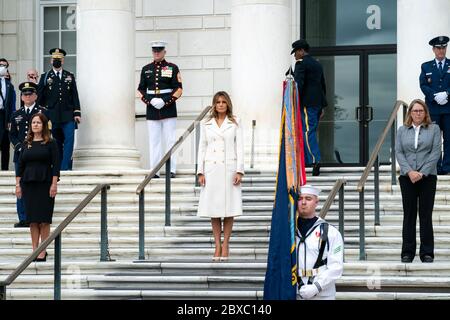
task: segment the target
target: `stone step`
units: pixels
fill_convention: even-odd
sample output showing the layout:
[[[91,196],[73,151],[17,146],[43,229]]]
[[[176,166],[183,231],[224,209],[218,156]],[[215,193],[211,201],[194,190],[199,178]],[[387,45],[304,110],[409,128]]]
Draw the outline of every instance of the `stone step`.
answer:
[[[182,274],[164,275],[152,275],[148,276],[140,275],[122,275],[108,274],[97,276],[93,275],[87,276],[86,280],[89,288],[99,289],[152,290],[178,290],[182,288],[215,290],[220,289],[230,290],[235,289],[247,290],[251,289],[258,290],[263,290],[264,284],[264,275],[259,276],[241,275],[243,276],[220,275],[200,275],[186,276]],[[367,275],[361,276],[351,276],[343,275],[336,283],[337,291],[343,291],[358,290],[358,292],[374,290],[380,292],[388,291],[439,292],[445,292],[450,294],[450,277],[440,277],[390,276],[386,275],[380,276]],[[41,285],[50,285],[51,277],[46,277],[48,282],[42,280]],[[17,285],[18,288],[22,286]]]
[[[271,212],[273,208],[273,202],[268,202],[265,204],[258,205],[250,203],[244,203],[244,210],[250,211]],[[134,203],[129,203],[122,205],[118,205],[108,206],[108,211],[117,212],[121,210],[125,212],[138,212],[139,206]],[[401,203],[387,203],[380,206],[380,214],[384,213],[403,212],[403,208]],[[172,212],[191,212],[197,210],[198,204],[196,203],[192,205],[182,205],[178,204],[172,204],[171,209]],[[434,205],[433,213],[448,213],[450,216],[450,205],[438,204]],[[359,204],[355,203],[345,203],[344,208],[345,212],[359,212]],[[147,206],[145,207],[146,211],[155,212],[165,210],[165,203],[160,203],[162,204]],[[65,212],[69,210],[71,211],[71,206],[57,201],[55,203],[55,211],[60,211]],[[97,201],[89,204],[84,210],[89,210],[98,209],[101,202]],[[368,212],[373,212],[375,208],[374,203],[366,203],[364,209]],[[333,211],[338,211],[339,207],[336,202],[331,205],[330,210]],[[1,207],[0,210],[0,214],[10,212],[10,208]],[[317,205],[317,211],[321,211],[322,204]],[[79,203],[74,201],[73,208]],[[10,203],[10,207],[13,208],[14,203]]]
[[[206,221],[204,225],[190,226],[167,226],[161,225],[157,226],[149,223],[146,227],[145,231],[146,237],[159,236],[177,236],[181,237],[202,236],[210,236],[212,232],[210,224]],[[233,237],[238,238],[242,236],[257,236],[259,237],[270,236],[271,225],[242,225],[236,222],[233,228]],[[402,231],[402,226],[390,226],[386,225],[380,226],[369,226],[365,226],[365,236],[370,238],[375,237],[401,237]],[[99,232],[99,224],[93,225],[89,225],[77,223],[73,223],[63,231],[63,237],[77,238],[77,236],[90,235],[94,235]],[[138,223],[128,226],[108,224],[108,233],[109,237],[130,237],[139,233]],[[15,228],[11,226],[9,227],[0,227],[0,234],[8,238],[21,238],[29,236],[29,231],[25,228]],[[437,225],[433,227],[435,239],[444,238],[450,234],[450,225],[441,226]],[[359,237],[359,226],[345,225],[344,230],[344,237]],[[52,232],[56,227],[56,225],[51,228]]]
[[[272,205],[274,201],[274,193],[272,189],[270,192],[263,192],[256,194],[244,191],[242,197],[244,206],[258,203],[261,205]],[[123,193],[108,194],[108,205],[113,204],[123,205],[130,204],[138,204],[139,196],[134,193]],[[60,206],[67,205],[76,205],[82,201],[88,194],[76,193],[74,190],[66,193],[59,194],[55,203]],[[380,194],[381,201],[380,206],[380,210],[388,210],[393,207],[400,208],[402,204],[402,199],[401,195],[394,195]],[[190,205],[199,203],[199,194],[195,194],[187,191],[182,191],[179,195],[175,194],[171,197],[171,203],[186,203]],[[165,204],[165,194],[152,193],[145,195],[145,200],[146,206]],[[435,208],[441,207],[450,208],[450,196],[443,194],[437,194],[435,198]],[[359,206],[359,195],[352,195],[345,195],[345,207],[351,206],[352,207]],[[0,202],[6,206],[15,206],[16,200],[13,193],[0,197]],[[373,207],[374,195],[364,197],[366,204]],[[92,199],[91,204],[99,204],[101,201],[100,195]],[[327,199],[328,195],[318,197],[321,204]],[[338,198],[335,198],[334,205],[338,205]]]
[[[152,226],[150,225],[146,227],[146,236],[152,236],[156,235],[165,236],[182,236],[191,235],[196,236],[203,235],[210,236],[212,231],[210,226],[172,226],[168,227],[162,226]],[[235,225],[233,228],[233,232],[237,237],[241,235],[253,236],[269,236],[270,232],[270,226],[245,226]],[[63,236],[72,238],[85,235],[94,234],[99,232],[99,226],[83,226],[69,225],[63,232]],[[138,226],[128,226],[126,229],[121,226],[110,226],[108,228],[108,233],[110,237],[121,236],[130,236],[138,234],[139,230]],[[16,237],[22,237],[26,233],[25,229],[9,227],[10,228],[0,228],[0,232],[3,236],[11,238]],[[52,227],[51,230],[52,231],[57,227]]]
[[[210,290],[181,290],[177,291],[169,290],[122,290],[124,291],[110,290],[80,289],[66,289],[61,292],[62,299],[73,300],[102,299],[100,300],[112,299],[116,300],[119,299],[136,300],[149,299],[190,300],[263,300],[263,291],[247,290],[218,290],[214,291]],[[431,293],[409,292],[386,292],[382,293],[376,292],[337,292],[336,297],[337,300],[450,300],[450,293]],[[7,300],[49,300],[53,299],[53,289],[12,289],[7,291]]]
[[[153,247],[177,246],[181,248],[198,247],[209,247],[214,245],[214,239],[211,233],[206,235],[190,236],[183,237],[175,236],[147,236],[145,239],[146,246]],[[100,235],[94,236],[88,233],[85,235],[76,234],[72,235],[70,234],[63,234],[62,238],[63,246],[84,248],[87,247],[95,247],[99,242]],[[231,237],[230,241],[231,247],[244,247],[267,248],[269,240],[269,236],[259,236],[243,235],[238,237]],[[366,244],[366,249],[370,249],[396,247],[400,248],[402,240],[401,235],[394,237],[390,236],[376,237],[372,237],[366,236],[365,240]],[[0,248],[29,248],[30,244],[30,237],[24,236],[20,237],[0,238]],[[128,246],[129,247],[137,246],[138,240],[138,233],[134,236],[109,236],[109,244],[111,248]],[[359,236],[345,236],[345,249],[359,248]],[[435,248],[445,248],[450,246],[450,237],[446,236],[435,236]],[[421,239],[417,236],[417,244]]]
[[[100,275],[89,275],[73,274],[71,275],[62,275],[61,279],[62,285],[62,290],[75,288],[80,289],[106,289],[119,291],[126,290],[179,290],[184,287],[193,290],[255,290],[262,291],[264,286],[264,275],[259,276],[207,275],[198,275],[186,276],[177,274],[171,275],[118,275],[114,274]],[[370,276],[349,276],[344,274],[336,283],[337,291],[378,292],[421,292],[450,293],[450,277],[401,276],[396,275]],[[52,289],[54,284],[54,275],[20,275],[8,289]]]
[[[73,300],[97,300],[114,299],[112,300],[122,299],[131,300],[154,299],[187,300],[185,299],[196,300],[200,299],[203,300],[209,299],[220,300],[251,300],[262,299],[263,293],[254,291],[230,290],[219,290],[215,291],[209,290],[182,290],[178,291],[170,290],[158,290],[154,291],[148,290],[106,290],[84,289],[66,289],[61,292],[62,299]],[[6,300],[49,300],[53,299],[53,289],[12,289],[7,291]]]
[[[144,261],[122,261],[104,262],[96,261],[62,260],[62,275],[69,275],[75,274],[90,275],[108,274],[125,275],[135,274],[146,275],[163,275],[178,274],[180,270],[186,270],[187,275],[217,275],[219,271],[227,275],[234,275],[246,271],[247,267],[257,273],[258,276],[264,275],[266,266],[266,261],[261,259],[257,260],[248,259],[232,260],[225,262],[213,262],[209,259],[198,261],[192,257],[185,259],[180,259]],[[422,262],[405,263],[386,261],[346,261],[344,264],[344,275],[349,276],[375,276],[378,271],[381,275],[405,277],[448,277],[450,273],[450,262],[420,263]],[[49,260],[46,262],[32,263],[24,272],[24,274],[33,275],[49,275],[53,274],[53,261]],[[10,262],[6,263],[0,263],[0,271],[2,280],[17,267],[17,263]]]
[[[176,249],[171,248],[169,245],[163,246],[146,246],[144,252],[146,260],[155,261],[167,261],[196,259],[196,261],[201,261],[210,262],[214,252],[214,246],[191,247]],[[94,243],[90,245],[75,245],[71,246],[67,245],[63,246],[62,251],[62,261],[95,261],[99,260],[100,254],[99,243]],[[401,247],[396,245],[396,248],[387,247],[373,248],[366,248],[366,260],[374,262],[400,262]],[[232,247],[231,252],[230,261],[234,261],[243,259],[267,261],[267,247]],[[120,261],[135,260],[138,256],[138,249],[137,244],[133,245],[117,245],[111,246],[109,251],[112,259]],[[31,247],[25,245],[21,247],[0,249],[0,264],[6,261],[19,263],[25,259],[31,252]],[[450,263],[450,249],[444,248],[435,248],[435,262]],[[347,262],[354,261],[359,261],[359,248],[347,248],[345,251],[345,258]],[[50,262],[54,258],[53,245],[48,248]],[[420,263],[419,254],[417,250],[415,261]]]
[[[196,211],[189,214],[182,214],[174,212],[171,217],[171,224],[174,226],[180,225],[184,226],[188,225],[192,226],[196,225],[205,226],[210,226],[210,220],[206,218],[200,218],[196,216]],[[133,212],[108,212],[108,226],[134,226],[138,225],[138,216]],[[235,218],[235,225],[249,224],[270,226],[271,220],[271,212],[262,212],[259,214],[255,212],[250,214],[247,213],[241,216]],[[74,225],[84,225],[99,226],[100,220],[100,213],[94,210],[90,212],[82,212],[76,217],[72,223]],[[383,229],[384,226],[401,226],[403,219],[403,213],[396,212],[386,213],[382,212],[380,215],[381,226],[376,227]],[[165,212],[154,212],[146,215],[146,223],[150,226],[162,226],[165,222]],[[14,213],[0,215],[0,227],[5,228],[12,227],[17,220],[17,214]],[[432,216],[434,225],[439,225],[446,226],[450,225],[450,213],[441,212]],[[359,213],[345,212],[345,226],[352,226],[359,225]],[[330,210],[326,217],[327,221],[337,227],[338,225],[338,212]],[[373,228],[374,224],[374,213],[369,211],[365,217],[366,227]],[[56,227],[66,216],[66,214],[55,212],[53,219],[53,226]],[[20,229],[26,231],[29,229]]]

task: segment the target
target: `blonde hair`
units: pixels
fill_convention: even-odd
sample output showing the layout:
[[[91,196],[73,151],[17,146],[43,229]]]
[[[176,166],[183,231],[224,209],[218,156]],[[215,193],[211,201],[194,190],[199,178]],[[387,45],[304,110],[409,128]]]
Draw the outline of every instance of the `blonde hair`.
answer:
[[[212,103],[212,107],[210,115],[208,120],[210,120],[213,118],[217,119],[218,117],[218,113],[215,106],[219,98],[222,97],[225,101],[227,105],[227,109],[226,114],[227,118],[237,125],[237,123],[234,117],[233,112],[233,108],[232,104],[231,99],[228,93],[224,91],[219,91],[213,96]]]
[[[413,122],[411,112],[414,105],[417,104],[421,105],[423,108],[425,113],[425,117],[423,122],[422,124],[426,127],[430,124],[432,123],[431,117],[429,113],[429,110],[426,104],[423,100],[419,99],[414,99],[410,104],[407,111],[406,118],[404,124],[407,127],[411,127]]]

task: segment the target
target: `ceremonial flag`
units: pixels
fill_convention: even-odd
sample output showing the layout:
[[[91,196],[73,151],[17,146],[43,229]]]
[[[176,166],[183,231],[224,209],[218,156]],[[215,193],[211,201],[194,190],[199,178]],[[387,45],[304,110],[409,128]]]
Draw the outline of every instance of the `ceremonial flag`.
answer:
[[[283,84],[283,100],[280,133],[279,166],[277,175],[275,199],[273,208],[267,267],[264,286],[264,299],[273,300],[295,300],[297,284],[297,259],[295,237],[296,233],[297,203],[299,196],[300,186],[306,184],[306,176],[304,160],[303,137],[298,89],[295,80],[289,75]]]

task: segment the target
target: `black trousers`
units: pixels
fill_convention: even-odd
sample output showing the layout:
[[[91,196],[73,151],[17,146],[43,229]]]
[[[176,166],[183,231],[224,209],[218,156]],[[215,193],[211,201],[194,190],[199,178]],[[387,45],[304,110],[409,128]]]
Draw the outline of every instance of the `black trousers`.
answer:
[[[5,130],[3,133],[0,147],[1,155],[1,170],[8,170],[9,168],[10,154],[10,147],[9,132]]]
[[[402,236],[403,240],[401,257],[407,255],[413,257],[415,256],[416,248],[416,233],[417,205],[419,204],[420,239],[420,247],[419,254],[421,258],[425,255],[429,255],[434,258],[434,241],[432,221],[432,215],[436,189],[437,178],[434,174],[423,178],[419,181],[413,184],[408,176],[400,176],[399,179],[401,189],[404,215]]]

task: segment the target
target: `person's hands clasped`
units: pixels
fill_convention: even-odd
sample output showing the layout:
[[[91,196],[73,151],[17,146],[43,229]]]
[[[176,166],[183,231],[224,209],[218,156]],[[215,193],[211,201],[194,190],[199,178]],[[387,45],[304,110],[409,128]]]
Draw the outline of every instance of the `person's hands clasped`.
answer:
[[[21,185],[20,187],[20,185],[16,185],[15,192],[16,197],[19,199],[21,199],[22,195]]]
[[[200,186],[204,187],[205,185],[205,176],[203,174],[199,174],[198,177],[198,181],[200,185]]]
[[[165,103],[163,99],[159,98],[152,98],[150,102],[152,106],[153,106],[157,109],[162,109],[160,108],[164,107]]]
[[[416,183],[418,181],[422,179],[423,175],[423,174],[417,171],[410,171],[409,170],[408,175],[412,183]]]
[[[50,187],[50,189],[49,194],[51,198],[54,198],[56,196],[57,192],[57,185],[56,183],[52,183]]]
[[[234,177],[233,182],[234,185],[239,185],[241,183],[243,174],[238,172],[237,172]]]
[[[447,92],[443,91],[441,92],[439,92],[434,95],[435,96],[434,99],[439,105],[442,105],[447,104],[448,100],[448,97]]]

